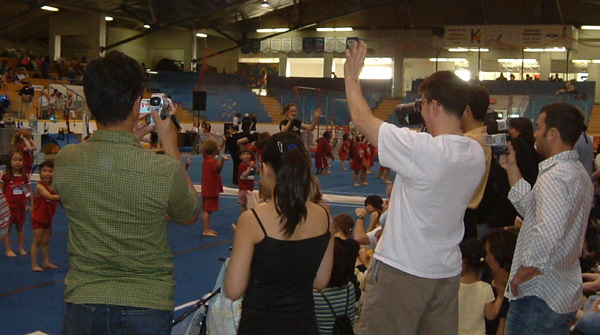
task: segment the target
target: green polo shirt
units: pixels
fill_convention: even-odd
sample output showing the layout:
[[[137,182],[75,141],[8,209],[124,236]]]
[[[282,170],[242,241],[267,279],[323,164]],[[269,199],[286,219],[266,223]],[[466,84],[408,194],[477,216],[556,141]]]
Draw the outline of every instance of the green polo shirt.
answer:
[[[141,147],[136,137],[128,132],[97,130],[87,143],[66,146],[56,156],[53,185],[60,196],[69,221],[69,235],[68,252],[70,268],[66,278],[65,302],[79,304],[108,304],[166,310],[172,310],[174,306],[173,258],[167,239],[167,214],[175,223],[182,223],[192,218],[200,209],[198,194],[188,186],[186,172],[179,162],[168,156],[155,154]]]

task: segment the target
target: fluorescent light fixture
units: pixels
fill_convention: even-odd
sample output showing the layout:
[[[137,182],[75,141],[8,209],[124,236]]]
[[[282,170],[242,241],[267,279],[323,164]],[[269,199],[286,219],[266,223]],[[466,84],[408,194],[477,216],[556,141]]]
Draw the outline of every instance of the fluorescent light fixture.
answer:
[[[317,30],[315,31],[322,32],[346,32],[353,31],[353,28],[351,27],[337,27],[333,28],[323,27],[319,27],[315,29]]]
[[[151,27],[151,26],[147,24],[146,24],[142,26],[145,28],[148,29],[152,28]]]
[[[114,19],[114,18],[110,16],[106,16],[105,19],[105,21],[113,21]]]
[[[451,52],[489,52],[489,49],[487,48],[464,48],[458,47],[460,48],[449,48],[448,51]]]
[[[41,9],[43,10],[56,12],[60,10],[59,9],[55,7],[47,6],[42,6]]]
[[[207,34],[203,33],[196,33],[196,37],[205,38],[208,36]]]
[[[437,58],[437,61],[436,58],[430,58],[429,60],[433,62],[467,62],[467,59],[463,58]]]
[[[591,63],[596,63],[594,64],[600,63],[600,59],[595,59],[591,61],[593,62]]]
[[[583,30],[600,30],[600,26],[588,25],[582,25],[581,28]]]
[[[257,33],[272,33],[285,32],[289,30],[289,28],[261,28],[256,30]]]
[[[592,62],[591,60],[581,59],[574,59],[573,58],[572,63],[577,63],[586,64]]]
[[[535,59],[498,59],[498,62],[503,63],[521,63],[521,62],[530,64],[537,63],[537,60]]]
[[[147,71],[146,69],[146,73],[151,74],[158,74],[158,72],[154,71],[148,69]]]
[[[526,48],[525,47],[524,52],[566,52],[566,48],[564,47],[553,47],[551,48]]]
[[[269,7],[269,4],[267,0],[263,0],[261,4],[261,7],[265,7],[263,8]]]
[[[456,70],[455,73],[458,77],[465,81],[469,81],[471,78],[471,74],[469,70],[465,70],[464,69],[460,70]]]
[[[258,63],[266,63],[264,64],[271,63],[279,63],[279,58],[262,58],[258,60]]]
[[[366,58],[364,62],[367,65],[388,65],[393,63],[393,60],[390,58]]]

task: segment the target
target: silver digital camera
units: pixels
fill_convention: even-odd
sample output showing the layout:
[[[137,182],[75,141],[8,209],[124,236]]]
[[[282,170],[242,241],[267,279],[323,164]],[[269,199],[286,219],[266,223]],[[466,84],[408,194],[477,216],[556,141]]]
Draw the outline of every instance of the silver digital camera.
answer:
[[[171,116],[170,112],[172,108],[172,100],[168,96],[163,93],[153,93],[150,99],[142,99],[140,105],[140,114],[147,114],[145,120],[148,125],[154,126],[154,122],[151,115],[151,111],[157,111],[163,120]]]

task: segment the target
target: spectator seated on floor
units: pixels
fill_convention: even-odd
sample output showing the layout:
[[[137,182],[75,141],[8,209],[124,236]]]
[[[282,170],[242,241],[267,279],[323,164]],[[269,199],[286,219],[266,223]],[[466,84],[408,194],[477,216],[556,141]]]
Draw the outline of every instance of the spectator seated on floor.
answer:
[[[600,296],[594,295],[589,297],[586,303],[582,314],[578,315],[580,316],[571,333],[571,334],[576,335],[600,335]]]

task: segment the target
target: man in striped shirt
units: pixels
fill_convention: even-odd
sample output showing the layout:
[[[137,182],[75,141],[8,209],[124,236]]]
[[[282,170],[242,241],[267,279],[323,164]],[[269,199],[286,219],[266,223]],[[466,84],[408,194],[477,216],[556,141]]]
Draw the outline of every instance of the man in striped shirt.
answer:
[[[540,163],[538,179],[533,189],[522,177],[517,165],[513,148],[509,144],[509,155],[501,156],[500,163],[507,172],[511,187],[509,198],[517,210],[524,218],[513,259],[506,296],[511,302],[506,324],[506,334],[568,334],[569,326],[582,302],[582,278],[578,259],[582,251],[584,236],[593,196],[593,186],[573,147],[584,128],[584,117],[580,110],[566,103],[555,103],[543,107],[537,123],[538,128],[534,134],[536,151],[546,159]]]

